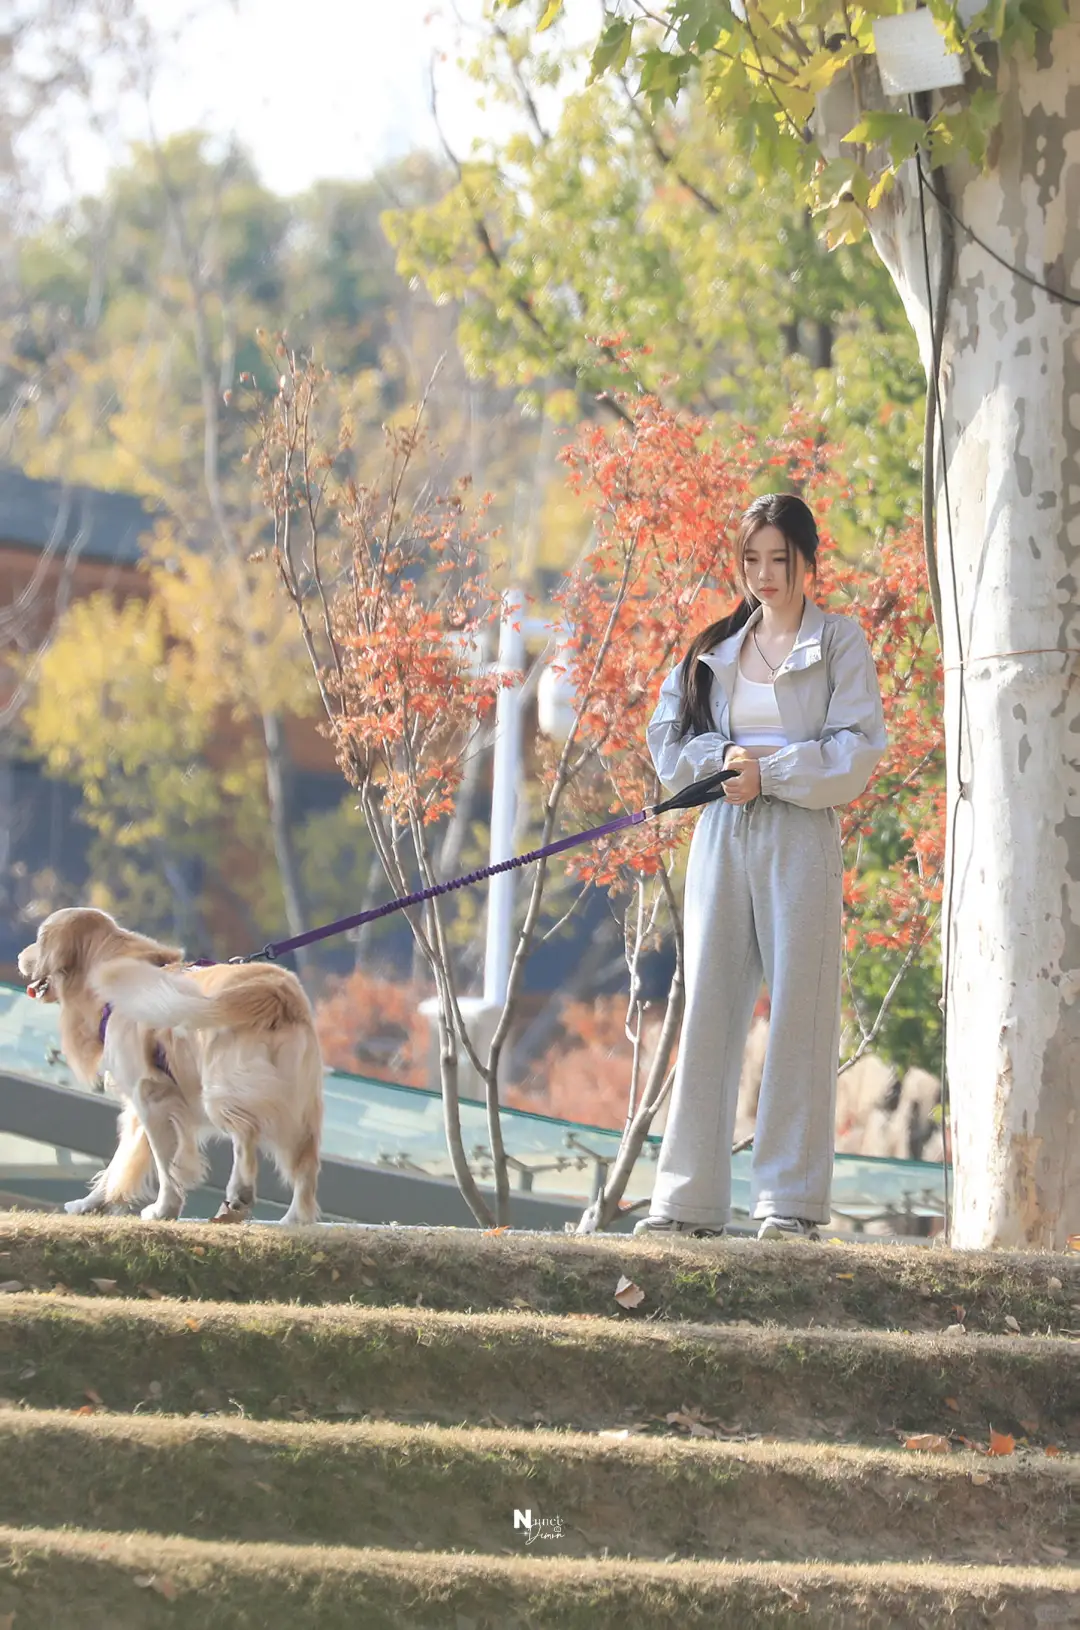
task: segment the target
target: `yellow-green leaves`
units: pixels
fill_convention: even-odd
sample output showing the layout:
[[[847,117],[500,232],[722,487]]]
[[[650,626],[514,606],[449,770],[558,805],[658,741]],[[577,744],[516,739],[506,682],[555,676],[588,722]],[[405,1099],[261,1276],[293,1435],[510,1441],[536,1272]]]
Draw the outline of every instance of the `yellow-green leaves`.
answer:
[[[538,32],[543,32],[553,25],[558,18],[563,8],[563,0],[548,0],[536,28]]]
[[[895,164],[912,155],[924,138],[926,130],[924,121],[905,113],[876,110],[867,113],[842,139],[845,143],[855,143],[871,146],[883,145],[888,148],[891,160]]]
[[[667,101],[674,102],[686,81],[696,67],[696,59],[688,53],[677,54],[658,48],[650,48],[644,52],[640,64],[639,93],[645,97],[654,113],[658,112]]]
[[[821,167],[815,182],[815,214],[825,215],[824,229],[827,246],[831,250],[845,244],[854,244],[864,235],[866,228],[865,211],[868,206],[870,183],[863,169],[854,160],[836,160]]]
[[[816,95],[830,85],[837,75],[860,51],[860,45],[853,39],[847,38],[836,49],[824,48],[814,52],[804,64],[792,83]]]
[[[610,20],[595,48],[591,60],[587,83],[591,84],[600,75],[611,69],[620,70],[625,66],[632,45],[633,21],[616,17]]]

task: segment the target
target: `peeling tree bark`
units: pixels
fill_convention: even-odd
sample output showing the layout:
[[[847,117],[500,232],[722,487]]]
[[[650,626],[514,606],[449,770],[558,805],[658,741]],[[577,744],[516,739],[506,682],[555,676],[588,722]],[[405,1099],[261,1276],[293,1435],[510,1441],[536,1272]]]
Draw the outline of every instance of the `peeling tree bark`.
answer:
[[[1015,276],[957,225],[955,271],[944,320],[940,381],[942,404],[934,474],[942,619],[948,783],[947,891],[942,919],[951,934],[947,965],[947,1056],[955,1178],[952,1244],[1059,1247],[1080,1227],[1080,429],[1080,311]],[[1005,107],[986,175],[958,163],[928,177],[936,189],[942,176],[955,215],[1007,261],[1075,299],[1080,295],[1080,24],[1074,20],[1043,42],[1035,59],[1004,59],[997,70]],[[930,324],[916,164],[912,160],[870,223],[875,244],[901,294],[932,379]],[[936,285],[942,242],[940,206],[927,197],[932,286]]]

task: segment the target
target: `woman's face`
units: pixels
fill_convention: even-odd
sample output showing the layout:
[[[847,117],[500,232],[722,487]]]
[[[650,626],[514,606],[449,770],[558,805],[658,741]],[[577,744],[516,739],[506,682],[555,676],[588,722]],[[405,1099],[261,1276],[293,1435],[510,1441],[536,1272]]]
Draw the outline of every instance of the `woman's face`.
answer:
[[[801,607],[810,566],[776,526],[766,525],[759,528],[746,543],[743,558],[743,569],[746,583],[752,595],[781,617]],[[789,587],[787,578],[789,549],[795,563]]]

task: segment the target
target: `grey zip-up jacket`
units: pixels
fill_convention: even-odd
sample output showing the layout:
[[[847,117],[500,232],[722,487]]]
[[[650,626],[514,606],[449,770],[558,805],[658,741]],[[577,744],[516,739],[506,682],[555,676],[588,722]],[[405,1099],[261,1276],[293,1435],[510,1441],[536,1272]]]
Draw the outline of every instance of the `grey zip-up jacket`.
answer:
[[[888,744],[877,672],[866,637],[856,617],[824,611],[806,596],[797,639],[775,676],[775,696],[788,745],[759,760],[762,794],[814,810],[848,804],[861,795]],[[682,663],[663,681],[658,705],[647,730],[647,745],[662,786],[674,792],[722,768],[726,748],[734,743],[730,731],[730,711],[742,643],[762,620],[760,604],[743,627],[700,658],[713,672],[711,707],[715,730],[677,740]]]

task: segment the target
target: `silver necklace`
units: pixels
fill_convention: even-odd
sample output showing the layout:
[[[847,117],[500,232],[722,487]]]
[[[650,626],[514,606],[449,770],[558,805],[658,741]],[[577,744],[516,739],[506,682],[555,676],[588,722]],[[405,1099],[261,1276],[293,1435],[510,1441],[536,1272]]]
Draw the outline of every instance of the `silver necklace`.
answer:
[[[769,669],[771,674],[775,675],[784,660],[781,658],[781,663],[773,666],[764,655],[758,641],[756,628],[753,632],[755,645],[764,662]]]

